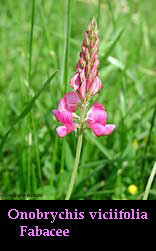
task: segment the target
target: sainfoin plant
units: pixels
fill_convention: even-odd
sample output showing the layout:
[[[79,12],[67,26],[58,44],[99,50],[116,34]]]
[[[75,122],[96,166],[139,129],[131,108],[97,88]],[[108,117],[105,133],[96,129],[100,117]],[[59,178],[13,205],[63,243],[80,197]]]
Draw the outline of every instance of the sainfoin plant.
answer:
[[[74,89],[74,91],[65,93],[65,97],[60,100],[57,110],[52,110],[53,114],[56,118],[62,125],[57,127],[56,131],[59,137],[61,138],[73,131],[77,131],[78,138],[76,154],[73,170],[68,190],[65,199],[69,200],[71,195],[76,177],[78,167],[79,163],[82,144],[82,140],[84,131],[89,127],[95,136],[99,136],[108,135],[112,133],[115,128],[115,124],[107,124],[107,113],[104,106],[97,101],[93,105],[86,114],[86,110],[89,105],[91,98],[101,90],[103,86],[101,81],[98,75],[98,70],[99,62],[98,58],[99,46],[99,40],[97,26],[95,18],[93,18],[91,22],[88,23],[88,28],[85,32],[85,37],[81,47],[80,58],[76,66],[76,71],[70,82],[70,86]],[[80,109],[79,116],[75,113]]]

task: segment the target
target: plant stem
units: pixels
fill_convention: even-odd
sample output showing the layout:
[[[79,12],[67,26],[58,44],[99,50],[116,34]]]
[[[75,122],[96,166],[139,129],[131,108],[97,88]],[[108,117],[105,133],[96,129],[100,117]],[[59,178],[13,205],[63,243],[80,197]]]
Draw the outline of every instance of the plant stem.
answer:
[[[76,154],[73,170],[73,171],[70,182],[67,193],[65,199],[65,200],[69,200],[70,199],[73,188],[75,181],[77,173],[77,171],[79,163],[81,150],[82,146],[83,130],[84,120],[86,108],[86,99],[85,99],[81,106],[80,121],[80,127],[78,139]]]
[[[143,200],[147,200],[149,192],[150,192],[151,185],[153,181],[154,177],[156,173],[156,161],[155,163],[152,170],[149,178],[147,183],[143,198]]]
[[[141,171],[144,175],[145,173],[145,165],[147,157],[148,150],[151,140],[152,135],[152,131],[154,127],[156,115],[156,103],[155,101],[155,106],[153,112],[153,114],[151,119],[150,126],[147,138],[147,142],[144,149],[144,153],[143,156],[144,156],[142,160],[143,161],[142,163],[142,167]],[[145,182],[145,177],[143,180],[143,187]]]
[[[78,141],[76,154],[75,161],[73,169],[73,171],[70,182],[67,193],[65,199],[65,200],[69,200],[70,199],[73,188],[75,181],[77,173],[77,171],[79,163],[81,150],[82,146],[82,142],[83,134],[80,134],[78,138]]]
[[[28,79],[29,87],[31,90],[32,86],[32,60],[33,42],[34,27],[35,11],[35,0],[32,0],[32,5],[31,22],[30,40],[29,45],[29,54],[28,71]],[[28,162],[27,167],[28,165],[27,176],[27,192],[32,192],[31,189],[31,175],[33,178],[31,171],[32,173],[32,149],[31,144],[30,146],[28,142]],[[31,134],[32,124],[33,118],[32,111],[30,111],[30,117],[28,117],[28,127]],[[28,88],[28,103],[30,100],[29,92],[30,91]],[[28,141],[29,143],[29,140]]]

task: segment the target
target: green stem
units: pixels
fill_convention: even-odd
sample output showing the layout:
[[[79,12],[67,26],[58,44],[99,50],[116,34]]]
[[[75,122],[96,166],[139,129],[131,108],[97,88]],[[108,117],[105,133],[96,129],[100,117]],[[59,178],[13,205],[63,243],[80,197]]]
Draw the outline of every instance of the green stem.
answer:
[[[69,200],[70,199],[73,188],[75,181],[77,173],[78,166],[79,164],[80,156],[82,145],[82,140],[83,136],[81,133],[78,138],[77,150],[76,153],[75,162],[74,164],[73,171],[70,182],[67,193],[65,199],[65,200]]]
[[[148,150],[151,140],[152,135],[152,131],[154,127],[156,115],[156,103],[155,101],[155,106],[154,108],[152,117],[151,121],[150,125],[151,123],[149,130],[148,136],[147,138],[147,142],[144,149],[144,153],[143,156],[144,156],[142,160],[143,160],[141,172],[144,174],[145,172],[145,165],[147,157]],[[143,180],[143,182],[142,186],[144,186],[145,181],[145,177]]]
[[[28,72],[28,79],[29,87],[31,90],[32,84],[32,60],[33,42],[34,27],[35,9],[35,0],[32,0],[32,6],[31,23],[30,39],[29,48],[29,55]],[[30,192],[31,192],[31,184],[32,168],[31,164],[32,160],[32,149],[31,145],[28,145],[28,164],[27,181],[27,191]],[[31,133],[32,124],[31,123],[33,119],[32,112],[30,112],[30,117],[28,117],[28,123],[29,123],[28,127]],[[28,101],[30,101],[29,91],[31,91],[28,88]]]
[[[154,177],[156,173],[156,161],[155,163],[152,170],[149,178],[147,183],[143,198],[143,200],[147,200],[149,192],[150,192],[150,190]]]
[[[75,181],[77,173],[77,171],[79,163],[81,150],[82,146],[83,130],[84,120],[86,108],[86,99],[85,99],[82,104],[81,106],[80,121],[80,127],[78,139],[76,154],[73,170],[73,171],[70,182],[67,193],[65,199],[65,200],[69,200],[70,199],[73,188]]]

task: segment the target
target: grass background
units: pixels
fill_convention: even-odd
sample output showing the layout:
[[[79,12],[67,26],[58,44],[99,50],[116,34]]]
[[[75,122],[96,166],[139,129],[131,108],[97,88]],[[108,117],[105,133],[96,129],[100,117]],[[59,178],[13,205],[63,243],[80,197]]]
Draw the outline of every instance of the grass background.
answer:
[[[123,0],[89,0],[56,0],[22,0],[0,0],[0,39],[0,106],[0,194],[6,194],[39,193],[43,194],[42,199],[64,199],[71,175],[76,149],[76,138],[73,132],[64,139],[59,139],[55,129],[59,124],[51,113],[51,109],[56,109],[60,99],[64,94],[65,90],[70,91],[69,82],[75,71],[75,66],[79,58],[80,49],[88,23],[93,16],[97,19],[99,31],[100,45],[99,59],[100,63],[99,74],[103,84],[103,90],[91,100],[97,100],[105,106],[108,113],[108,123],[116,123],[116,130],[111,136],[98,138],[92,135],[90,131],[86,131],[84,138],[80,164],[76,182],[71,199],[107,199],[111,200],[120,199],[142,199],[146,184],[156,158],[156,131],[155,126],[156,104],[156,29],[155,14],[156,2],[152,0],[148,1],[134,0],[129,1]],[[156,185],[154,180],[149,196],[151,200],[156,200]],[[138,192],[134,195],[128,194],[128,187],[134,183],[138,188]],[[52,81],[44,82],[57,70],[58,70]]]

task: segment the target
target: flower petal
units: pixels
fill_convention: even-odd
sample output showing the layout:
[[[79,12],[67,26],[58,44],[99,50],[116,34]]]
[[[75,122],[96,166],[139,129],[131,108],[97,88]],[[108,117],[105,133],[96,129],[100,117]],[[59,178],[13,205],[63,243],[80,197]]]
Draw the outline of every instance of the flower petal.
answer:
[[[92,124],[91,123],[90,127],[93,132],[96,136],[108,135],[112,133],[115,128],[115,125],[111,124],[104,126],[100,124],[96,123]]]
[[[90,92],[89,90],[91,96],[92,95],[93,95],[100,91],[102,87],[102,83],[98,76],[96,76],[92,83],[91,87],[90,88]]]
[[[80,77],[81,83],[85,81],[86,79],[85,73],[85,69],[82,69],[81,73],[80,71]]]
[[[105,127],[105,135],[108,135],[112,133],[116,127],[116,125],[112,124],[107,124]]]
[[[67,135],[68,133],[67,127],[65,126],[60,126],[56,128],[57,133],[60,138],[61,138]]]
[[[80,58],[76,66],[76,70],[77,72],[81,72],[84,67],[85,67],[86,63],[85,59],[85,47],[83,48],[82,46],[82,50],[84,50],[84,51],[81,51],[80,56]]]
[[[53,115],[55,116],[58,121],[60,121],[60,114],[59,110],[52,110]]]
[[[65,103],[65,107],[68,111],[73,112],[75,112],[77,110],[78,106],[78,105],[80,101],[79,94],[78,96],[77,92],[67,92],[64,97]]]
[[[60,115],[60,120],[59,121],[65,125],[70,125],[70,127],[73,123],[72,118],[72,113],[68,111],[64,112],[61,112]]]
[[[84,35],[85,33],[85,38],[83,44],[83,45],[88,47],[89,45],[89,33],[90,32],[86,31],[85,31]]]
[[[52,110],[52,112],[58,121],[65,125],[67,125],[72,126],[73,124],[72,117],[72,113],[68,111],[62,112],[61,112],[58,110]]]
[[[86,80],[85,78],[81,85],[79,91],[81,97],[83,100],[86,96]]]
[[[107,115],[106,111],[105,110],[104,106],[103,106],[97,102],[94,103],[94,104],[88,112],[87,115],[87,122],[89,125],[93,123],[99,123],[104,126],[106,125]]]
[[[81,82],[80,77],[80,73],[77,72],[71,80],[70,83],[70,85],[74,90],[78,90],[80,86]]]
[[[58,137],[63,137],[70,133],[72,131],[76,129],[76,125],[74,122],[72,125],[68,125],[60,126],[56,128],[57,134],[60,136]]]
[[[65,99],[63,98],[61,98],[58,106],[58,110],[61,112],[65,112],[66,111],[65,104]]]

